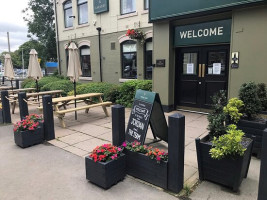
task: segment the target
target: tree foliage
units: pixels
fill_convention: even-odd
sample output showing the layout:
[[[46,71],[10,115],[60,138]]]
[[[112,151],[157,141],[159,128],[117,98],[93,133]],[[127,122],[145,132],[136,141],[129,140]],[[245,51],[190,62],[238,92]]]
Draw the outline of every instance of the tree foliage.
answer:
[[[55,60],[57,56],[56,52],[56,48],[55,29],[54,18],[53,1],[51,0],[29,0],[28,5],[29,6],[22,11],[25,15],[24,19],[27,23],[28,27],[28,37],[33,38],[37,37],[39,42],[45,47],[44,51],[46,55],[44,59],[47,60],[51,60],[49,59]]]

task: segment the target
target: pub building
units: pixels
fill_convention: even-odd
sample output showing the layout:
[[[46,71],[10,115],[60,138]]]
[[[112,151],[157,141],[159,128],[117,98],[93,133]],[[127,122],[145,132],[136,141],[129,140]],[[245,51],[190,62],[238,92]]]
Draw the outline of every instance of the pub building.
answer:
[[[244,83],[249,81],[262,82],[267,84],[267,0],[225,0],[217,1],[195,0],[186,1],[168,0],[163,1],[159,0],[150,0],[149,11],[149,22],[153,23],[153,61],[154,65],[153,74],[153,90],[159,93],[165,111],[169,111],[177,109],[192,110],[202,112],[206,112],[211,103],[211,96],[216,92],[220,90],[226,90],[228,98],[237,97],[240,86]]]

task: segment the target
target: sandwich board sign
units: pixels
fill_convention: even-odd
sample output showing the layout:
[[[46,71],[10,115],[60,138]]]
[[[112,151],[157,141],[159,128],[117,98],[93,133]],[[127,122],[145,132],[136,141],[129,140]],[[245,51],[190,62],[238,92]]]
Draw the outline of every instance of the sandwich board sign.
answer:
[[[150,125],[154,138],[158,137],[159,138],[167,142],[168,140],[168,128],[158,93],[141,90],[137,90],[134,101],[127,128],[125,137],[126,141],[130,142],[137,141],[144,145],[148,127]]]

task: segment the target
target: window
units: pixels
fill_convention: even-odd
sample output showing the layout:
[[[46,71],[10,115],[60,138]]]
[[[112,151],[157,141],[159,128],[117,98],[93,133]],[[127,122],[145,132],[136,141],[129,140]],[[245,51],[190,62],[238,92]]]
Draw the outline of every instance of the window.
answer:
[[[65,27],[65,28],[72,27],[73,25],[73,18],[71,17],[72,15],[72,1],[70,0],[68,1],[66,1],[63,6],[64,10]]]
[[[81,60],[80,58],[81,64],[82,76],[85,77],[91,77],[91,66],[90,51],[90,47],[86,46],[82,46],[80,49],[80,54]]]
[[[133,13],[131,12],[136,12],[136,0],[121,0],[121,12],[122,16],[124,14]]]
[[[136,79],[137,77],[137,68],[136,64],[137,60],[136,49],[136,42],[134,41],[128,40],[122,44],[122,78],[131,79]]]
[[[77,1],[78,3],[78,14],[79,16],[78,21],[79,25],[81,24],[85,24],[88,23],[88,4],[87,0],[79,0]]]
[[[151,81],[152,77],[152,68],[153,70],[152,61],[152,57],[153,47],[152,38],[148,38],[150,39],[146,40],[145,47],[145,79],[150,79]]]
[[[148,10],[149,8],[149,0],[144,0],[144,10]]]

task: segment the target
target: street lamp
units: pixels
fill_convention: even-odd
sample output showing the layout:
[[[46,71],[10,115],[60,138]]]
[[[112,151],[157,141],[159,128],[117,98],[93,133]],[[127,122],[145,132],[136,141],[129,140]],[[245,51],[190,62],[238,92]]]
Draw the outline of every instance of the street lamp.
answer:
[[[22,75],[24,79],[24,62],[23,51],[23,47],[22,50]]]

